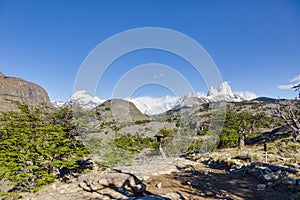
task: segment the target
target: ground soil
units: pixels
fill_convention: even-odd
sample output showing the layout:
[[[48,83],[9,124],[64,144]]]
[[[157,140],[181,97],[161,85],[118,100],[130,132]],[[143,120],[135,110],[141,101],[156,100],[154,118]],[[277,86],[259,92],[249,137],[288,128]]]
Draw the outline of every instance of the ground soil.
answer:
[[[174,192],[181,195],[187,199],[211,199],[244,200],[257,199],[272,200],[295,199],[292,191],[289,191],[289,188],[279,187],[267,187],[266,189],[262,190],[257,189],[257,185],[263,183],[250,175],[242,173],[235,174],[231,174],[224,170],[213,169],[203,164],[197,164],[192,167],[182,168],[177,172],[173,172],[170,174],[166,174],[157,176],[153,176],[144,182],[147,186],[147,191],[154,194],[163,195],[172,192]],[[156,185],[161,183],[161,187],[159,189]]]
[[[85,199],[102,200],[106,199],[131,200],[153,200],[157,199],[172,200],[199,200],[203,199],[208,200],[216,199],[233,200],[295,200],[300,199],[298,187],[298,195],[294,187],[290,188],[281,184],[269,186],[261,190],[257,188],[257,184],[267,184],[261,180],[258,180],[250,174],[246,174],[242,172],[233,174],[216,166],[209,166],[203,163],[195,162],[184,159],[169,160],[165,159],[159,159],[137,166],[121,167],[113,170],[103,171],[95,171],[83,174],[71,183],[64,183],[58,182],[34,194],[27,195],[23,200],[54,200],[58,199],[71,200],[81,200]],[[135,188],[140,180],[146,186],[142,193],[139,192],[135,193],[130,197],[124,194],[124,190],[120,190],[125,184],[131,188]],[[100,182],[109,182],[106,187],[99,185]],[[131,178],[138,182],[131,181],[127,181]]]

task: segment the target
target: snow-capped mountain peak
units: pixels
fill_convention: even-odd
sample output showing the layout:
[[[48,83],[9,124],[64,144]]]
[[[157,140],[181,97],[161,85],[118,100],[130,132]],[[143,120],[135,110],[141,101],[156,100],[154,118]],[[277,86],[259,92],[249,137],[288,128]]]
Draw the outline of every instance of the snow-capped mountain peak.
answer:
[[[232,92],[231,88],[228,83],[229,82],[224,82],[220,84],[218,90],[216,89],[212,86],[210,88],[207,96],[213,96],[224,95],[228,95],[232,97],[234,97],[234,93]]]
[[[228,95],[232,97],[234,96],[233,92],[232,92],[231,88],[227,82],[222,82],[224,83],[221,83],[218,90],[219,94]]]
[[[233,93],[230,86],[228,82],[224,82],[219,85],[218,90],[211,86],[208,92],[207,96],[192,94],[193,95],[190,94],[180,98],[175,105],[175,107],[192,107],[196,105],[200,105],[204,103],[211,102],[223,101],[230,102],[237,102],[249,100],[256,98],[255,94],[251,92],[241,92]]]
[[[66,105],[77,106],[87,110],[90,110],[94,108],[104,102],[106,100],[103,100],[99,98],[96,96],[91,96],[87,91],[83,91],[83,90],[81,91],[76,91],[71,97],[65,104]]]
[[[207,96],[214,96],[218,94],[219,93],[218,90],[217,90],[212,86],[211,86],[208,92]]]

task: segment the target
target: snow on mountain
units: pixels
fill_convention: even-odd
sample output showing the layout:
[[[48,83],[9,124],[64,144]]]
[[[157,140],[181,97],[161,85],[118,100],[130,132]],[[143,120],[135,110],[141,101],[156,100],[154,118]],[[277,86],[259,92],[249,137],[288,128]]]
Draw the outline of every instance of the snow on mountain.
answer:
[[[234,94],[238,95],[243,98],[247,100],[252,100],[257,98],[257,95],[255,93],[247,91],[242,91],[244,92],[237,92]]]
[[[218,90],[216,89],[212,86],[210,88],[207,96],[209,97],[210,96],[229,95],[227,96],[234,97],[234,93],[232,92],[231,88],[228,83],[229,82],[224,82],[220,84]]]
[[[62,106],[66,103],[63,101],[57,100],[52,102],[53,106],[59,108],[60,107],[64,107]]]
[[[65,102],[65,105],[77,106],[87,110],[90,110],[94,108],[104,102],[106,100],[103,100],[95,96],[94,97],[90,95],[89,95],[87,91],[77,91],[72,95],[70,99]]]
[[[207,96],[214,96],[218,94],[219,93],[218,90],[217,90],[212,86],[211,86],[208,92]]]
[[[225,101],[228,102],[237,102],[249,100],[256,98],[255,94],[251,92],[241,92],[233,93],[230,86],[227,82],[224,82],[219,85],[218,90],[211,86],[208,92],[207,96],[202,95],[198,93],[194,94],[190,94],[185,96],[181,98],[176,102],[175,107],[192,107],[196,105],[200,105],[204,103],[211,102]]]
[[[174,108],[185,107],[192,107],[206,103],[211,102],[223,101],[232,102],[237,102],[255,99],[257,97],[254,93],[246,91],[233,93],[230,86],[227,82],[222,82],[217,90],[211,86],[206,96],[204,93],[190,93],[182,97],[168,96],[156,98],[147,96],[134,98],[128,98],[123,99],[133,103],[143,114],[152,115],[159,114],[167,111]],[[69,105],[74,106],[78,106],[88,110],[92,109],[99,105],[105,101],[95,96],[94,97],[90,95],[85,91],[76,91],[68,101],[64,103],[60,101],[52,102],[57,107],[65,106]]]
[[[143,113],[149,115],[153,115],[162,113],[167,111],[173,108],[178,99],[178,97],[172,96],[167,96],[158,98],[150,97],[144,96],[146,97],[128,98],[124,99],[127,100],[135,104],[138,109]]]
[[[222,82],[224,83],[221,83],[218,90],[219,94],[225,95],[229,95],[229,96],[233,97],[234,95],[228,83],[226,82]]]

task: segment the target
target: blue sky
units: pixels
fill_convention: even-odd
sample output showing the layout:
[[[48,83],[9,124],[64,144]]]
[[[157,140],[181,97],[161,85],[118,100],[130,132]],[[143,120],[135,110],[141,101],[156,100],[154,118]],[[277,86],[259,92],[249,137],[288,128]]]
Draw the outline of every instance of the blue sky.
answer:
[[[40,0],[12,1],[0,0],[0,70],[7,75],[20,77],[38,84],[47,90],[52,100],[60,99],[65,100],[72,95],[75,78],[81,64],[89,53],[100,43],[111,36],[130,29],[144,27],[162,27],[175,30],[185,34],[194,39],[206,49],[218,67],[223,79],[229,82],[233,91],[251,91],[260,96],[294,98],[296,93],[290,90],[283,90],[284,85],[293,84],[291,80],[300,81],[296,78],[300,73],[300,1],[279,1],[275,0],[241,1],[206,1],[142,0],[132,1],[114,0],[100,1]],[[97,94],[102,98],[109,98],[116,83],[121,76],[135,66],[147,63],[161,63],[172,67],[182,74],[191,84],[196,91],[208,92],[205,84],[188,63],[177,56],[163,51],[149,49],[130,53],[122,57],[112,64],[99,84]],[[169,89],[154,85],[148,85],[135,92],[134,96],[162,96],[170,93]]]

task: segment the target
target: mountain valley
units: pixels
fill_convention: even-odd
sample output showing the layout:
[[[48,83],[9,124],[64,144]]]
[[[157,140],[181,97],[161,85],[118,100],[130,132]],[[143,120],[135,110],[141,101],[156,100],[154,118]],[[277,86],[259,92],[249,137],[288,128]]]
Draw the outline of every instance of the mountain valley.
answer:
[[[300,102],[296,100],[273,99],[263,97],[257,98],[245,93],[244,96],[232,92],[227,82],[222,83],[218,89],[210,88],[207,96],[200,94],[189,94],[181,98],[165,97],[153,102],[159,107],[154,108],[152,104],[143,104],[142,99],[135,105],[133,100],[114,99],[105,101],[97,97],[93,97],[84,91],[78,91],[67,101],[56,106],[51,105],[47,93],[39,86],[14,78],[7,78],[2,76],[1,117],[0,198],[7,199],[43,199],[47,196],[51,199],[59,198],[68,199],[214,199],[258,199],[280,195],[281,199],[298,198],[300,193],[299,183],[300,179],[300,144],[298,139],[300,127]],[[245,185],[246,192],[242,195],[236,184]],[[23,87],[13,87],[16,83],[4,82],[5,79],[16,81]],[[222,187],[216,183],[221,181],[231,183],[226,187]],[[203,179],[212,184],[207,186]]]

